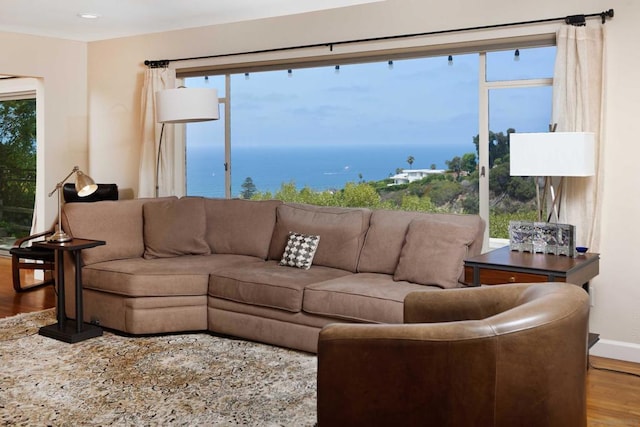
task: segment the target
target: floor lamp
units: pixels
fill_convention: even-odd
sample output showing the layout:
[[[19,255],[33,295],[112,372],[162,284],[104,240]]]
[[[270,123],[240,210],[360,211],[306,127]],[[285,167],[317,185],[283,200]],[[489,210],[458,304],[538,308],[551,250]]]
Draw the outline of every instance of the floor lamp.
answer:
[[[186,123],[219,120],[218,96],[216,89],[206,88],[188,88],[182,87],[180,88],[160,90],[156,92],[156,121],[162,124],[156,162],[155,185],[155,196],[159,197],[159,172],[163,137],[165,124],[170,123]]]
[[[595,138],[593,133],[585,132],[550,132],[546,133],[510,133],[510,176],[528,176],[545,178],[544,188],[541,201],[538,183],[536,185],[538,220],[542,222],[543,214],[543,207],[549,194],[551,198],[551,208],[547,211],[546,221],[550,222],[553,215],[558,222],[560,214],[562,191],[565,184],[564,177],[586,177],[595,175]],[[554,176],[559,178],[557,192],[554,186]]]

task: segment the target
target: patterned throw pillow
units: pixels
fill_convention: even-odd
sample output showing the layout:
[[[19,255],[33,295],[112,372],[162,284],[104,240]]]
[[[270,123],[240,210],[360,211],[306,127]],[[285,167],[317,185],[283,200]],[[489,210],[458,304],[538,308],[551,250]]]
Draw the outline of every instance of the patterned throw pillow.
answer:
[[[308,269],[310,268],[319,242],[320,236],[302,234],[294,232],[289,232],[287,243],[281,260],[279,264],[283,266],[298,267],[296,268]]]

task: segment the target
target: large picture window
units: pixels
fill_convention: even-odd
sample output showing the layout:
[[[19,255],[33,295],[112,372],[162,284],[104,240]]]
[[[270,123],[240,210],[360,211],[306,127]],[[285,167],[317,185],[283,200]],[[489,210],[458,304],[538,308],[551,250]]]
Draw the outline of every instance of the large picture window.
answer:
[[[229,113],[220,121],[187,125],[186,152],[186,194],[213,197],[275,198],[320,204],[332,204],[440,212],[479,213],[491,224],[490,237],[505,238],[509,218],[534,213],[535,186],[532,178],[509,177],[508,172],[508,135],[512,132],[545,131],[550,121],[552,76],[555,46],[479,53],[263,71],[185,78],[184,85],[190,87],[217,87],[221,98],[221,110]],[[488,184],[484,190],[480,183],[486,176]]]
[[[36,107],[35,90],[25,89],[29,84],[22,79],[0,76],[0,251],[7,250],[12,247],[16,239],[28,235],[31,229],[33,217],[36,185]]]

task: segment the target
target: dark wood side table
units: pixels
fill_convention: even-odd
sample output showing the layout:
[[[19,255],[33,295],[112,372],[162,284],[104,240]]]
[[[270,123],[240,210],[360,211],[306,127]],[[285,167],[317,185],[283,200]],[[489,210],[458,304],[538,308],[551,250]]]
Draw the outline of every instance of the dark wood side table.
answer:
[[[464,264],[465,278],[464,282],[469,286],[492,285],[515,283],[555,282],[565,282],[580,285],[588,292],[588,282],[599,274],[599,254],[595,253],[582,254],[575,257],[560,256],[547,254],[513,251],[507,246],[465,260]],[[599,334],[589,333],[589,347],[593,346],[599,339]]]
[[[74,238],[70,241],[61,243],[49,242],[37,242],[32,245],[49,249],[55,250],[57,297],[57,323],[39,328],[39,334],[69,343],[74,343],[102,335],[102,329],[96,325],[83,322],[82,278],[81,267],[82,269],[81,250],[107,244],[105,241]],[[64,252],[69,252],[75,261],[75,290],[76,320],[67,318],[65,307],[64,274]]]
[[[583,286],[588,291],[587,285],[590,280],[599,274],[599,254],[593,253],[588,253],[574,257],[552,255],[513,251],[507,246],[468,259],[464,261],[465,277],[465,284],[472,286],[515,283],[552,282],[567,282]]]

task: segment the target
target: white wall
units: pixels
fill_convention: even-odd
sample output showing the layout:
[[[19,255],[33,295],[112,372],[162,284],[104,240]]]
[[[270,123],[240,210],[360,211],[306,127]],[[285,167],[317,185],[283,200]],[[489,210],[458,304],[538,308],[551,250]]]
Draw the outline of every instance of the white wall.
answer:
[[[57,214],[57,197],[48,198],[47,193],[78,164],[82,170],[88,167],[87,156],[87,47],[86,43],[0,32],[0,74],[30,77],[37,78],[37,128],[38,154],[37,205],[44,207],[37,219],[37,230],[43,230],[51,226]]]
[[[639,254],[640,228],[634,222],[640,215],[640,200],[637,196],[640,182],[635,166],[640,154],[638,109],[640,56],[636,47],[640,14],[640,2],[633,0],[541,0],[523,3],[506,0],[427,2],[423,0],[388,0],[383,2],[315,13],[90,43],[88,47],[89,157],[89,173],[99,182],[117,182],[121,188],[137,188],[139,152],[140,93],[145,59],[179,58],[363,38],[557,17],[581,13],[592,13],[615,8],[616,17],[607,24],[607,61],[605,129],[605,160],[606,168],[600,274],[593,282],[595,302],[592,312],[591,330],[601,334],[604,343],[597,346],[596,353],[640,360],[640,280],[632,274]],[[45,177],[47,189],[72,164],[64,157],[71,157],[82,166],[81,121],[85,114],[84,93],[84,47],[75,43],[0,34],[3,54],[0,58],[0,72],[44,77],[47,94],[47,141],[52,147],[46,154],[47,173]],[[559,23],[528,28],[519,27],[431,38],[433,44],[549,31]],[[18,45],[16,51],[6,55],[4,41]],[[336,54],[353,48],[336,49]]]
[[[595,349],[594,354],[627,359],[640,362],[640,278],[635,273],[640,254],[640,227],[636,222],[640,217],[640,179],[636,160],[640,155],[640,145],[638,141],[640,133],[640,107],[638,103],[640,96],[640,54],[634,46],[639,37],[638,22],[640,15],[640,2],[632,0],[612,2],[608,7],[615,7],[616,16],[607,27],[607,64],[605,120],[605,193],[603,202],[603,212],[601,256],[601,274],[593,281],[595,299],[591,317],[592,330],[600,333],[604,341]]]

